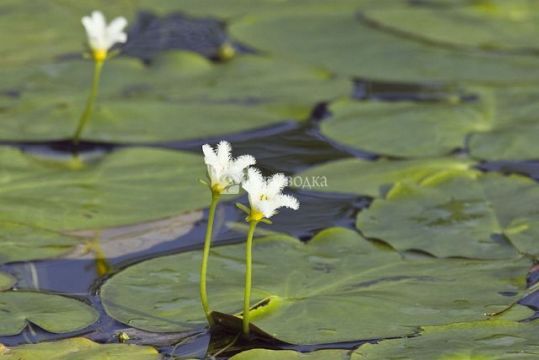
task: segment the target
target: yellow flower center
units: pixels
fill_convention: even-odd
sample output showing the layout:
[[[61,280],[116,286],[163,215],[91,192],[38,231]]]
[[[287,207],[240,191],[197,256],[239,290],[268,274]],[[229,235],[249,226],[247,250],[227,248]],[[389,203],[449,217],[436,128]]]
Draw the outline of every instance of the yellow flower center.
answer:
[[[93,57],[96,62],[102,62],[106,59],[107,55],[107,50],[103,49],[94,49],[92,53]]]
[[[251,209],[251,212],[248,218],[249,221],[259,221],[263,219],[264,218],[264,214],[260,211],[256,209],[252,208],[254,209]]]

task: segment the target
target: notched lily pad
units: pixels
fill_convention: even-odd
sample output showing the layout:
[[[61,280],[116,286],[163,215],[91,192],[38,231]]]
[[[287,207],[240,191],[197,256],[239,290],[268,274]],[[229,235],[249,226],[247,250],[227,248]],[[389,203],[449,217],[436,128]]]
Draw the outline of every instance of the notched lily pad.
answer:
[[[509,291],[516,294],[524,287],[524,279],[529,263],[526,259],[495,261],[477,261],[453,259],[404,260],[395,252],[374,246],[350,230],[335,228],[323,231],[307,244],[283,235],[274,235],[255,240],[254,249],[254,285],[251,304],[265,303],[254,311],[253,324],[280,340],[291,343],[308,344],[336,342],[413,334],[418,326],[483,319],[485,313],[499,310],[516,299],[500,294]],[[198,270],[201,259],[200,250],[146,261],[125,269],[107,281],[101,289],[102,302],[108,314],[121,322],[147,331],[166,332],[192,331],[207,326],[198,296]],[[208,284],[211,309],[230,314],[241,313],[244,270],[244,244],[216,247],[210,259]]]
[[[57,231],[104,228],[135,223],[163,218],[206,207],[209,201],[208,191],[195,179],[204,177],[205,169],[201,157],[195,155],[173,151],[150,149],[123,149],[107,155],[95,162],[83,164],[81,168],[73,169],[50,163],[10,148],[0,148],[0,218],[5,222],[13,222]]]
[[[80,337],[51,342],[45,342],[37,344],[28,344],[6,349],[1,354],[1,358],[7,360],[157,360],[162,358],[153,347],[121,344],[99,344],[85,338]]]
[[[442,176],[416,184],[404,181],[395,185],[384,199],[376,199],[369,209],[358,214],[356,225],[365,236],[386,241],[398,250],[421,250],[440,257],[500,258],[516,256],[515,248],[522,253],[538,256],[537,237],[539,233],[539,188],[535,182],[527,178],[519,176],[506,177],[498,174],[479,175],[475,172]]]
[[[3,315],[0,319],[0,336],[7,336],[19,334],[29,323],[35,324],[45,330],[54,333],[66,333],[83,329],[94,323],[98,318],[98,313],[94,309],[80,301],[57,295],[52,295],[43,293],[20,291],[8,291],[6,292],[0,292],[0,311]]]
[[[533,322],[527,323],[520,323],[502,320],[493,320],[465,323],[459,323],[443,326],[431,326],[423,327],[421,335],[417,337],[383,341],[377,344],[366,344],[354,351],[351,357],[352,360],[376,360],[380,359],[393,360],[430,360],[434,359],[445,360],[504,360],[513,359],[532,360],[538,358],[539,354],[537,324]]]

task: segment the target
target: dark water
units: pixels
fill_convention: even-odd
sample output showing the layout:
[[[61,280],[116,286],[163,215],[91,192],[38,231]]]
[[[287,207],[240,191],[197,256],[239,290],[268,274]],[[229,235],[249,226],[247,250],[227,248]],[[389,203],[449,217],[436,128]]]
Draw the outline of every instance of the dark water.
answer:
[[[0,337],[0,342],[8,346],[70,337],[82,334],[98,342],[118,342],[117,335],[121,330],[127,332],[135,343],[154,345],[170,356],[203,356],[208,348],[216,349],[227,344],[232,339],[224,334],[197,333],[185,339],[185,334],[154,334],[138,331],[109,318],[103,310],[97,293],[100,285],[108,275],[100,276],[104,260],[111,273],[146,259],[163,255],[201,248],[206,226],[206,216],[185,235],[144,250],[115,258],[102,259],[101,263],[93,259],[56,259],[3,265],[1,269],[15,275],[21,288],[33,289],[76,297],[94,306],[101,314],[100,320],[90,328],[81,332],[59,335],[49,333],[33,325],[17,336]],[[318,124],[331,116],[324,103],[314,104],[311,117],[304,125],[283,118],[282,123],[266,128],[214,138],[189,141],[145,144],[143,146],[166,148],[176,150],[200,152],[200,145],[225,139],[233,143],[236,154],[249,153],[256,157],[258,164],[266,173],[279,171],[291,175],[316,164],[349,157],[358,157],[368,160],[377,160],[378,155],[334,144],[319,133]],[[232,43],[240,53],[250,51],[248,47],[233,42],[226,34],[226,25],[214,19],[196,19],[177,14],[169,14],[161,18],[149,13],[141,13],[136,24],[132,26],[124,53],[139,58],[150,67],[154,54],[171,49],[186,49],[199,52],[217,62],[219,49],[225,43]],[[307,242],[316,232],[331,226],[341,226],[354,229],[355,215],[370,204],[370,198],[353,195],[315,192],[309,189],[289,190],[301,201],[302,207],[293,217],[285,210],[273,219],[274,225],[267,226],[270,230],[286,232]],[[356,87],[350,97],[357,100],[398,101],[443,101],[455,96],[465,101],[475,101],[475,96],[442,84],[415,84],[376,82],[365,79],[349,79]],[[109,143],[83,142],[75,150],[68,139],[51,142],[3,142],[29,152],[50,156],[69,155],[74,151],[85,154],[99,154],[135,144],[120,145]],[[539,180],[539,161],[481,163],[477,166],[480,170],[522,174]],[[378,339],[359,340],[355,342],[307,346],[295,346],[262,341],[253,345],[259,347],[294,349],[308,351],[325,348],[352,349],[366,342],[374,342]],[[217,225],[214,243],[220,245],[245,241],[243,233]],[[243,222],[243,215],[233,206],[237,200],[220,205],[217,222]],[[539,296],[536,292],[520,302],[539,311]],[[539,280],[539,270],[529,274],[529,286]],[[228,354],[254,346],[238,343]]]

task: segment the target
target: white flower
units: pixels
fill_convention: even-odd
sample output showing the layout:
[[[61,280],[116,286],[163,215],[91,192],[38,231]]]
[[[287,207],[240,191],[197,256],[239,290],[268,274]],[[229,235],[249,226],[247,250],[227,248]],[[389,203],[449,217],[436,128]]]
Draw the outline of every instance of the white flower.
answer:
[[[221,141],[217,146],[216,153],[209,144],[202,145],[202,149],[204,154],[204,160],[207,166],[208,175],[211,182],[211,188],[213,192],[222,193],[230,189],[231,186],[240,184],[245,178],[245,169],[256,162],[255,158],[249,155],[243,155],[235,159],[232,158],[231,153],[231,144],[225,141]]]
[[[293,196],[282,194],[284,187],[288,185],[288,179],[282,174],[278,173],[267,179],[264,178],[258,169],[254,168],[248,168],[248,177],[242,186],[248,193],[251,208],[250,219],[258,221],[264,218],[269,218],[277,213],[277,209],[281,207],[285,207],[297,210],[299,207],[299,201]]]
[[[127,35],[124,31],[124,29],[127,25],[127,20],[123,17],[116,17],[111,23],[107,25],[104,15],[99,11],[93,11],[91,16],[84,16],[82,19],[82,23],[86,30],[89,46],[91,47],[95,60],[105,60],[108,51],[115,43],[125,43],[127,40]]]

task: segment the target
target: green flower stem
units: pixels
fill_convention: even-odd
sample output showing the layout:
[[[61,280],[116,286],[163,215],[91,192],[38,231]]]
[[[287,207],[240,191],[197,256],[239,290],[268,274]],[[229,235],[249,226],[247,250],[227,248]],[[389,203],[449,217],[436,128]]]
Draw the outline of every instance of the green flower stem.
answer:
[[[215,215],[216,208],[219,201],[220,194],[212,191],[212,199],[209,211],[207,227],[204,243],[202,265],[201,263],[200,280],[200,297],[203,308],[207,319],[210,326],[214,326],[213,321],[210,315],[211,312],[209,307],[207,293],[207,273],[208,261],[210,250],[212,238],[213,226]]]
[[[74,134],[73,138],[73,142],[76,146],[79,143],[82,132],[84,128],[89,121],[92,115],[94,107],[95,100],[97,96],[102,68],[105,60],[95,60],[95,64],[92,83],[91,91],[87,100],[86,106],[79,120],[78,126]]]
[[[245,254],[246,262],[245,281],[244,298],[244,304],[242,322],[242,329],[244,335],[249,335],[250,308],[250,302],[252,282],[252,246],[253,238],[256,226],[259,221],[251,220],[248,234],[246,244],[246,250]]]

